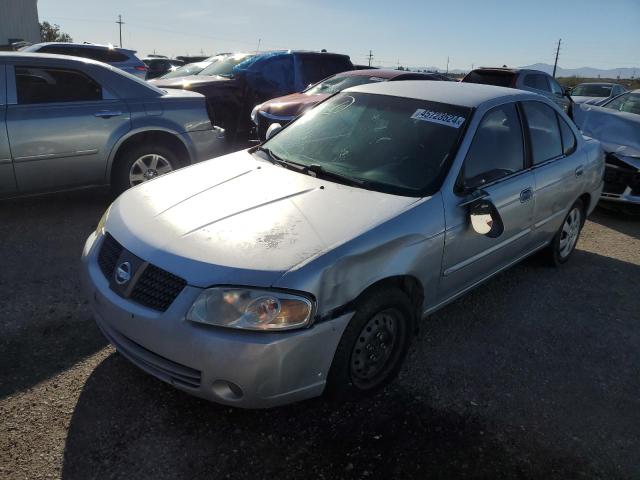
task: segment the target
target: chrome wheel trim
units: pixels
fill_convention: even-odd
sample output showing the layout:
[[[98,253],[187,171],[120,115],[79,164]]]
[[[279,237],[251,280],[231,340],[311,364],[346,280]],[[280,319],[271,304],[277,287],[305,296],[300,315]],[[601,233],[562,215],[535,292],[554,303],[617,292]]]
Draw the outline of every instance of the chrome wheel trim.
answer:
[[[561,258],[566,258],[574,249],[578,239],[581,227],[581,212],[578,207],[574,207],[570,212],[564,222],[560,234],[560,238],[558,251]]]
[[[383,380],[391,367],[390,360],[398,347],[400,334],[400,314],[394,309],[388,309],[377,313],[369,320],[360,333],[351,352],[350,365],[350,374],[353,384],[360,388],[371,388]]]
[[[141,156],[133,162],[129,172],[129,182],[131,187],[132,187],[151,179],[163,174],[171,172],[173,168],[170,162],[163,156],[159,154],[151,153]]]

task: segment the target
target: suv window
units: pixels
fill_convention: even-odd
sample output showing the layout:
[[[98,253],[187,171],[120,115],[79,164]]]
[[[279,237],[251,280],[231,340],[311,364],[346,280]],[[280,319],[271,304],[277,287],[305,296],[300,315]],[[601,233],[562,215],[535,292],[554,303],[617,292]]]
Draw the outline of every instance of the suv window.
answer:
[[[563,154],[561,135],[558,124],[556,113],[551,107],[540,102],[531,101],[523,102],[524,110],[528,125],[531,139],[533,158],[533,164],[539,164]]]
[[[527,74],[524,79],[524,85],[531,88],[538,89],[536,90],[550,91],[546,76],[541,74]]]
[[[463,78],[463,82],[508,87],[512,85],[515,73],[508,71],[474,70]]]
[[[624,112],[632,113],[636,114],[640,114],[640,93],[635,93],[629,92],[619,96],[608,103],[604,105],[604,107]]]
[[[464,165],[464,182],[466,187],[478,187],[523,169],[524,165],[523,140],[521,124],[515,104],[509,103],[495,108],[488,112],[482,120],[476,132]]]
[[[299,61],[302,80],[302,85],[314,84],[321,80],[334,74],[343,72],[348,70],[352,70],[353,68],[349,60],[342,56],[323,54],[297,54]]]
[[[274,92],[274,96],[288,93],[293,87],[293,64],[291,55],[282,55],[266,60],[261,69],[262,78],[266,85],[261,85],[261,90],[263,89]]]
[[[564,95],[564,91],[562,87],[559,85],[557,81],[552,78],[548,78],[549,84],[550,84],[552,93],[561,95],[562,96]]]
[[[102,89],[99,84],[80,71],[67,69],[32,67],[23,67],[15,66],[17,99],[19,104],[36,104],[41,103],[64,102],[96,101],[102,99]]]

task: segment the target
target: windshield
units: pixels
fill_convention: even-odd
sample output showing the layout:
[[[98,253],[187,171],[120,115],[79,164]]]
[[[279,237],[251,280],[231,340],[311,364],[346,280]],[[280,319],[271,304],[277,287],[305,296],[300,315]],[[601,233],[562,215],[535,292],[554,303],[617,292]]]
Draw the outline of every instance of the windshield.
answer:
[[[604,107],[612,109],[623,112],[636,114],[640,115],[640,93],[633,93],[629,92],[629,93],[624,94],[617,97],[604,105]]]
[[[373,75],[346,75],[338,74],[316,84],[304,92],[309,95],[322,94],[333,94],[354,86],[376,82],[386,81],[386,79],[380,78]]]
[[[314,165],[314,171],[323,170],[328,174],[335,174],[351,179],[361,181],[363,187],[388,193],[409,196],[423,196],[435,193],[439,188],[464,128],[464,124],[470,113],[470,109],[451,105],[390,96],[346,92],[335,96],[305,114],[264,144],[274,157],[306,166]]]
[[[198,74],[201,71],[208,66],[218,61],[225,57],[219,56],[217,57],[213,57],[201,62],[197,62],[184,65],[178,68],[174,69],[162,76],[162,78],[174,78]]]
[[[513,72],[504,71],[482,70],[477,70],[469,73],[463,80],[463,82],[508,87],[512,85],[515,75]]]
[[[233,68],[240,63],[254,56],[249,54],[236,54],[227,56],[223,59],[208,66],[198,73],[198,75],[208,75],[231,76]]]
[[[571,90],[571,96],[577,96],[600,97],[607,97],[611,95],[612,86],[608,85],[597,85],[581,84],[583,85],[578,85]]]

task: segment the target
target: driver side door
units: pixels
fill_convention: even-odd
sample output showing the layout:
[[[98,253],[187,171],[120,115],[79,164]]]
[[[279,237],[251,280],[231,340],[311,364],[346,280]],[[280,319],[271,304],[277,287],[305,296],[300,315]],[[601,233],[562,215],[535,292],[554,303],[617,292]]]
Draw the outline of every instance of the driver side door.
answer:
[[[450,192],[444,196],[446,221],[445,244],[441,273],[439,297],[443,302],[474,286],[488,277],[520,259],[532,249],[532,229],[534,209],[534,179],[526,157],[521,115],[515,103],[508,103],[493,108],[485,114],[478,127],[458,178],[459,193]],[[477,233],[472,227],[470,220],[470,206],[465,204],[472,192],[485,194],[496,208],[504,226],[504,231],[495,238]]]

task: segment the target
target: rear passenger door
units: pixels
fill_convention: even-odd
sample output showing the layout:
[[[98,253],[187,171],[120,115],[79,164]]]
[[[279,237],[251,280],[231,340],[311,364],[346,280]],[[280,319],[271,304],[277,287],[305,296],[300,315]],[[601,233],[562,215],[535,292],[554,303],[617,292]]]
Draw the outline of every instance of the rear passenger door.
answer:
[[[524,144],[524,134],[519,112],[514,103],[508,103],[491,109],[485,114],[478,127],[458,178],[460,192],[445,200],[446,229],[440,294],[440,300],[443,301],[469,288],[490,275],[516,261],[532,249],[531,230],[535,202],[533,195],[534,180],[532,172],[527,167]],[[476,233],[470,224],[468,207],[459,205],[464,202],[467,194],[476,190],[484,190],[498,210],[504,225],[504,231],[497,239]]]
[[[574,132],[564,118],[548,105],[542,102],[526,101],[522,105],[530,140],[532,164],[532,169],[535,179],[534,239],[537,244],[542,244],[549,240],[559,228],[565,215],[582,190],[580,186],[581,182],[579,177],[583,174],[583,155],[576,150],[577,142]]]
[[[6,123],[7,98],[6,93],[5,65],[0,64],[0,196],[10,195],[16,191],[16,186],[9,142],[7,134]]]
[[[7,109],[7,129],[12,148],[12,154],[18,190],[23,193],[57,189],[105,182],[107,159],[115,137],[123,135],[130,127],[130,116],[126,103],[116,97],[82,70],[62,66],[22,63],[8,66],[8,76],[11,80],[8,92],[11,97]]]

